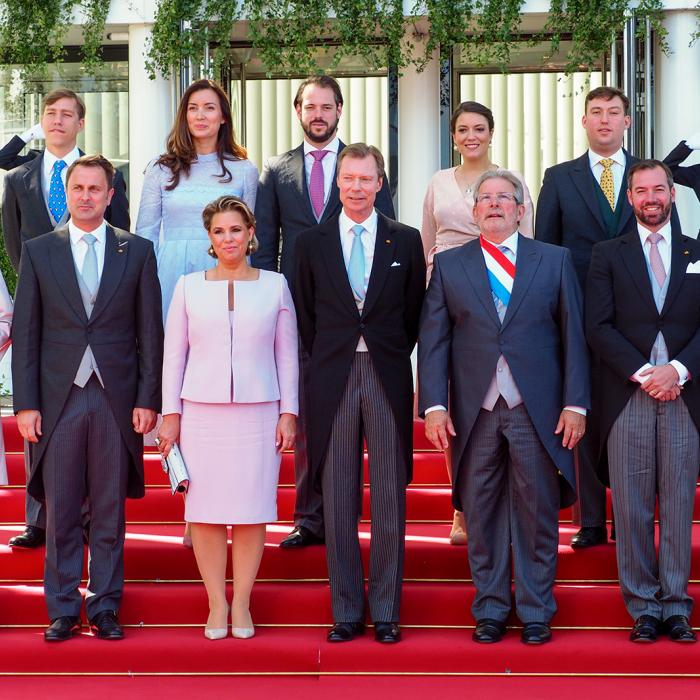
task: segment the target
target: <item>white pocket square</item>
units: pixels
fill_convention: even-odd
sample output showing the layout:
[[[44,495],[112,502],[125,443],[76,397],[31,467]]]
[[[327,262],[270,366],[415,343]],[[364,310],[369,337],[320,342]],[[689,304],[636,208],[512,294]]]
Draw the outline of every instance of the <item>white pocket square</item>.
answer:
[[[394,261],[391,265],[391,267],[399,267],[401,265],[400,262]]]
[[[696,262],[689,263],[686,270],[686,274],[700,274],[700,261],[696,261]]]

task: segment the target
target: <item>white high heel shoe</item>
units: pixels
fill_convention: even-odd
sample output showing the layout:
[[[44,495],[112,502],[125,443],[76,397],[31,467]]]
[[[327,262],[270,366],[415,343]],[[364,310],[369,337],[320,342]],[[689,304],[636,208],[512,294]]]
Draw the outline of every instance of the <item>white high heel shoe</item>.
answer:
[[[217,628],[213,627],[205,626],[204,635],[207,639],[212,640],[218,640],[226,638],[228,635],[228,627],[221,628]],[[228,619],[229,610],[227,610],[226,618]]]
[[[253,626],[247,627],[235,627],[233,621],[233,611],[231,611],[232,633],[232,637],[240,639],[249,639],[255,635],[255,631]],[[252,624],[252,618],[251,621]]]

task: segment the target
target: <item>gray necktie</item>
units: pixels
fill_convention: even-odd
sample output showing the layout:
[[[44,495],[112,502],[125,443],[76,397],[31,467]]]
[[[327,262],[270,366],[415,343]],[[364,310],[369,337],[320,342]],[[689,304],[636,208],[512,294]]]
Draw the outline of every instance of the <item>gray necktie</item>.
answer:
[[[88,244],[88,249],[84,260],[81,274],[84,282],[90,293],[94,296],[97,290],[98,284],[98,276],[97,257],[95,247],[97,240],[93,234],[84,234],[82,238]]]

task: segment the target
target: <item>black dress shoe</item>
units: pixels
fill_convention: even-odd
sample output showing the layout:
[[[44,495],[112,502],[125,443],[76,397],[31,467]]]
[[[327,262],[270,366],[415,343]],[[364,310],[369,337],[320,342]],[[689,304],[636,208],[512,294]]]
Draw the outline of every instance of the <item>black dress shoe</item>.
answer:
[[[124,638],[124,633],[122,628],[118,622],[116,614],[112,610],[107,610],[99,613],[91,620],[90,625],[92,631],[99,639],[112,640],[120,640]]]
[[[8,542],[9,546],[23,548],[36,548],[45,544],[45,530],[42,528],[27,525],[23,533],[12,538]]]
[[[299,526],[294,528],[290,534],[278,545],[282,548],[301,548],[311,545],[324,544],[324,538],[317,536],[304,526]]]
[[[345,642],[353,640],[357,636],[364,634],[364,624],[361,622],[336,622],[332,627],[327,636],[327,641],[332,642]]]
[[[696,635],[691,626],[687,617],[682,615],[674,615],[666,619],[663,623],[663,629],[672,641],[686,643],[693,643],[697,641]]]
[[[65,641],[71,638],[75,633],[79,633],[81,629],[80,617],[62,616],[52,620],[50,626],[45,630],[44,635],[45,641],[50,642],[54,642]]]
[[[401,642],[401,632],[398,624],[391,622],[375,622],[374,626],[375,628],[375,640],[381,643],[391,644]]]
[[[640,615],[635,622],[632,630],[630,634],[630,641],[641,643],[651,643],[656,641],[661,630],[662,621],[651,615]]]
[[[477,620],[476,627],[472,635],[473,641],[484,644],[488,644],[500,642],[506,630],[506,626],[505,622],[493,619],[485,618]]]
[[[593,546],[607,543],[607,527],[582,527],[572,538],[570,545],[574,549],[581,549]]]
[[[552,635],[549,624],[538,622],[531,622],[529,623],[525,623],[521,635],[521,640],[524,644],[533,645],[540,645],[551,641]]]

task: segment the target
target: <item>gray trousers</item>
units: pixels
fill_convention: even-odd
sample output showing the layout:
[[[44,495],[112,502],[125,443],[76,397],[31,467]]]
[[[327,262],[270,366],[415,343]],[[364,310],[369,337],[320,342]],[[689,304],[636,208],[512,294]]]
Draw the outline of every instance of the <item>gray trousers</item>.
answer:
[[[596,468],[597,441],[591,436],[585,435],[575,449],[578,451],[577,489],[578,495],[581,527],[606,527],[606,488],[597,477]],[[594,416],[589,420],[595,420]]]
[[[645,614],[664,619],[674,615],[690,615],[694,603],[687,593],[691,562],[691,534],[694,502],[700,457],[698,433],[682,398],[669,402],[656,401],[640,388],[633,395],[613,425],[607,442],[609,466],[617,533],[616,551],[621,588],[626,607],[633,619]],[[654,541],[654,523],[657,494],[659,506],[659,551],[657,556]]]
[[[380,378],[367,352],[357,352],[353,360],[342,399],[335,415],[323,468],[322,480],[327,560],[334,622],[358,622],[364,619],[364,580],[358,531],[363,489],[363,434],[366,440],[369,459],[370,479],[371,535],[368,586],[368,599],[371,618],[375,622],[398,622],[404,565],[406,468],[394,416]]]
[[[510,409],[500,397],[492,411],[481,409],[471,433],[460,466],[457,485],[464,509],[469,543],[468,554],[472,577],[476,590],[472,611],[475,620],[487,618],[505,621],[511,609],[511,547],[515,584],[516,613],[522,622],[549,622],[556,611],[553,592],[556,570],[558,542],[558,513],[560,502],[560,492],[556,468],[541,442],[523,404]]]
[[[83,388],[73,386],[57,424],[46,447],[42,464],[42,474],[46,497],[47,532],[44,586],[49,618],[80,615],[82,600],[78,589],[83,570],[83,539],[81,513],[85,497],[89,497],[91,505],[91,524],[89,540],[89,575],[86,604],[88,620],[105,610],[118,611],[121,601],[123,585],[123,554],[125,531],[125,505],[130,457],[103,389],[94,375]]]
[[[38,527],[42,529],[46,529],[46,514],[44,506],[42,502],[36,499],[26,489],[25,496],[25,520],[27,526],[31,526]],[[26,480],[25,483],[29,483],[31,463],[28,443],[25,439],[24,444],[24,460]]]

